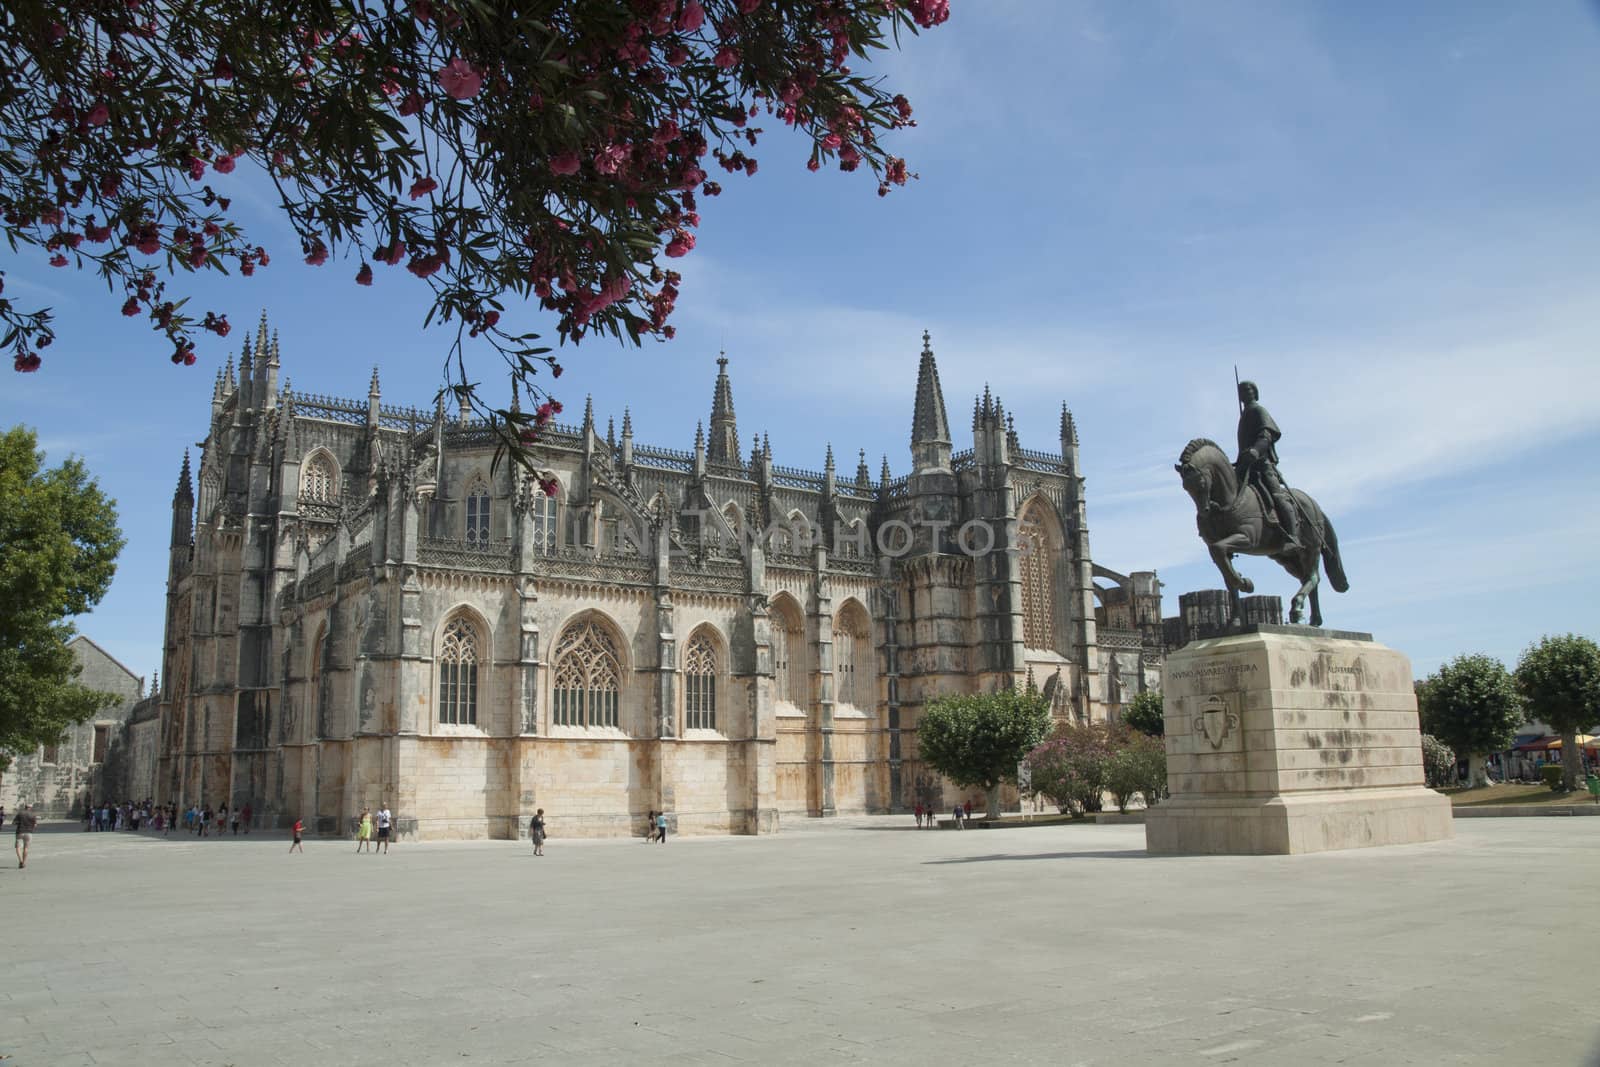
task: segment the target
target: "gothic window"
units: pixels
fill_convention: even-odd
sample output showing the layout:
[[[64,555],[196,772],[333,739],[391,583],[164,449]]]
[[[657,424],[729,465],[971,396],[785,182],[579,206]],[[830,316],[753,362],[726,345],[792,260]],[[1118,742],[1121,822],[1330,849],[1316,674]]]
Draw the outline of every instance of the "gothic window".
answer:
[[[842,528],[838,532],[836,548],[839,555],[846,558],[859,558],[863,553],[863,547],[867,542],[867,538],[865,524],[858,518]]]
[[[53,744],[42,745],[41,762],[47,764],[55,764],[59,763],[59,745]]]
[[[490,498],[487,485],[480,479],[474,483],[468,491],[466,499],[466,517],[465,540],[470,545],[487,547],[490,537]]]
[[[772,650],[776,701],[804,707],[808,702],[803,626],[797,609],[789,598],[785,597],[774,601],[771,613],[771,631],[770,646]]]
[[[833,629],[833,646],[835,669],[836,703],[863,709],[875,708],[873,669],[873,651],[871,646],[869,625],[864,612],[858,603],[849,600],[836,616]]]
[[[621,674],[621,661],[616,644],[609,632],[591,618],[579,621],[568,627],[558,642],[554,659],[553,720],[556,725],[617,727]]]
[[[706,634],[698,633],[691,639],[686,652],[684,662],[686,705],[686,728],[715,730],[716,696],[716,655],[714,646]]]
[[[1049,532],[1037,509],[1030,506],[1024,510],[1017,527],[1020,562],[1025,647],[1036,649],[1051,649],[1054,645],[1054,564]]]
[[[546,495],[541,491],[535,491],[530,517],[533,527],[533,540],[536,551],[547,554],[555,551],[557,543],[557,502],[555,498]]]
[[[300,496],[301,500],[317,503],[334,503],[338,498],[338,476],[331,459],[326,452],[318,452],[306,462],[301,475]]]
[[[474,726],[477,722],[479,643],[477,631],[464,615],[456,615],[446,627],[437,660],[439,671],[439,723]]]
[[[91,762],[97,764],[105,762],[109,747],[109,733],[110,727],[106,725],[95,725],[94,730],[94,736]]]
[[[214,470],[203,475],[200,482],[200,492],[198,516],[200,521],[209,521],[216,507],[220,493],[220,482]]]

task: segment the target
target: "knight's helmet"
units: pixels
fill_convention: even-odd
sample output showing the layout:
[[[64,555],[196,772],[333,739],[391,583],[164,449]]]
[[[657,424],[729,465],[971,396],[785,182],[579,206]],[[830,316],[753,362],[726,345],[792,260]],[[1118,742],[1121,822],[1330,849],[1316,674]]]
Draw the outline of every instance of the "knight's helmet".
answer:
[[[1248,380],[1238,382],[1237,388],[1240,401],[1246,403],[1254,402],[1259,400],[1259,390],[1255,383]]]

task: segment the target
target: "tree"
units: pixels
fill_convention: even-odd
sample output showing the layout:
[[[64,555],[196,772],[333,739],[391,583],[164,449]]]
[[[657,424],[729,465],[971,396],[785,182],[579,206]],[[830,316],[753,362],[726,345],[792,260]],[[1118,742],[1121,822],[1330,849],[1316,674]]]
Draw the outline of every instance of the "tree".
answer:
[[[1487,655],[1461,655],[1440,668],[1416,689],[1422,702],[1420,709],[1422,729],[1468,757],[1471,786],[1476,787],[1488,784],[1483,762],[1487,754],[1507,748],[1513,739],[1518,726],[1524,721],[1523,702],[1512,677],[1499,661]]]
[[[67,643],[75,632],[67,619],[90,609],[108,590],[123,543],[112,501],[106,498],[76,458],[45,471],[33,431],[18,426],[0,435],[0,605],[0,752],[0,770],[16,755],[60,740],[64,728],[115,702],[116,697],[87,689],[74,681],[80,669]]]
[[[1046,736],[1051,720],[1048,700],[1039,693],[1012,689],[993,693],[945,697],[929,703],[918,724],[918,751],[923,762],[961,787],[981,787],[987,795],[987,818],[999,817],[999,785],[1005,781],[1015,782],[1019,763]]]
[[[1122,722],[1142,734],[1158,738],[1164,736],[1164,701],[1160,690],[1149,690],[1136,694],[1123,712]]]
[[[1432,788],[1439,788],[1455,785],[1457,778],[1457,758],[1455,753],[1449,746],[1430,734],[1424,733],[1421,737],[1421,745],[1426,784]]]
[[[457,394],[478,406],[463,358],[463,340],[475,338],[496,350],[532,396],[538,370],[561,373],[550,348],[504,316],[524,300],[554,317],[564,342],[600,333],[638,343],[647,334],[669,339],[680,275],[660,265],[693,249],[701,197],[721,192],[706,172],[706,155],[728,172],[755,175],[760,115],[794,128],[811,142],[809,168],[870,169],[883,195],[912,176],[879,135],[912,124],[910,102],[848,64],[948,18],[949,0],[417,0],[406,3],[278,0],[214,5],[17,0],[0,11],[0,213],[10,245],[35,248],[53,266],[96,270],[130,317],[144,316],[171,343],[174,363],[194,363],[197,331],[230,332],[226,314],[191,315],[165,279],[200,270],[250,275],[273,259],[230,215],[232,196],[252,184],[266,190],[298,238],[297,254],[314,267],[343,257],[361,286],[400,264],[433,289],[427,320],[456,324],[448,359]],[[35,370],[55,333],[49,309],[22,311],[0,294],[0,327],[18,370]],[[496,430],[513,446],[560,410],[549,403],[532,412],[489,411]]]
[[[1546,723],[1562,737],[1563,786],[1569,791],[1577,789],[1577,777],[1581,761],[1578,734],[1591,732],[1600,721],[1600,648],[1590,639],[1573,634],[1554,637],[1547,636],[1523,652],[1515,672],[1516,685],[1527,702],[1529,717]]]

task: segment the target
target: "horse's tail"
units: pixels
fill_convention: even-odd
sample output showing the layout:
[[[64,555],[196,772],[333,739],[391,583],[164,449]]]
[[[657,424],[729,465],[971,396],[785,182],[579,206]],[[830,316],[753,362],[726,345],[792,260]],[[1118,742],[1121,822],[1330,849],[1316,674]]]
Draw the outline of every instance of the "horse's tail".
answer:
[[[1343,567],[1336,534],[1330,519],[1324,513],[1323,518],[1323,535],[1322,560],[1329,580],[1334,590],[1340,593],[1348,592],[1349,585]]]

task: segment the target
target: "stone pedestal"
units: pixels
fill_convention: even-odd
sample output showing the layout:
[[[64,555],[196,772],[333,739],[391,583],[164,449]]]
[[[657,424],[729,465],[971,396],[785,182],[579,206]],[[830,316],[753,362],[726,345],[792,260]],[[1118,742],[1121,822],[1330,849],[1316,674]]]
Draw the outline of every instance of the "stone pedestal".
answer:
[[[1364,635],[1291,626],[1261,625],[1235,635],[1192,643],[1169,657],[1164,675],[1165,731],[1170,799],[1147,812],[1147,850],[1166,854],[1284,854],[1440,840],[1454,836],[1449,799],[1424,787],[1418,720],[1409,659]]]

